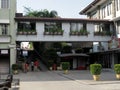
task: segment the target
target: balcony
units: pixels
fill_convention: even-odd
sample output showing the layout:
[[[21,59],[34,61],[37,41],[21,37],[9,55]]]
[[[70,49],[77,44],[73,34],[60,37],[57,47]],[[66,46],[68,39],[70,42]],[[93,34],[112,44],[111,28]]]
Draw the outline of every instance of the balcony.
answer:
[[[64,30],[60,29],[49,29],[48,31],[48,29],[44,31],[44,35],[63,35]]]
[[[70,31],[70,35],[73,36],[89,36],[87,35],[91,33],[86,30],[82,30],[78,31],[77,30],[75,31],[71,30],[73,31]]]
[[[25,30],[21,29],[23,30],[19,30],[18,28],[17,35],[36,35],[37,34],[36,30],[26,30],[28,29]]]
[[[94,34],[94,36],[111,36],[113,34],[109,31],[95,31]]]

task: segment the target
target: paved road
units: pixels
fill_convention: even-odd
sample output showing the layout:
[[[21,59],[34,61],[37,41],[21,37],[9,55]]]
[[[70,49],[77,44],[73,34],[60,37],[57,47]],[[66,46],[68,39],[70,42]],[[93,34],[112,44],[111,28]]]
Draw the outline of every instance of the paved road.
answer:
[[[49,71],[41,72],[43,71],[37,72],[31,72],[25,73],[21,73],[17,75],[14,75],[14,78],[20,78],[21,82],[20,83],[20,89],[18,90],[120,90],[120,81],[118,80],[116,80],[114,72],[111,70],[103,70],[102,74],[101,75],[101,80],[99,81],[93,81],[92,77],[89,71],[70,71],[68,75],[63,74],[63,71]]]

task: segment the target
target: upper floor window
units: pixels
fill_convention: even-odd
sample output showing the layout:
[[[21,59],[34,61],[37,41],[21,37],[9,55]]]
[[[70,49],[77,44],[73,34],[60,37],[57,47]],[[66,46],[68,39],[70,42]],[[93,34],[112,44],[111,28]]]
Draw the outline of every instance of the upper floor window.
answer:
[[[1,0],[1,8],[9,8],[9,0]]]
[[[56,22],[46,22],[45,25],[45,31],[57,31],[62,30],[62,23]]]
[[[102,18],[105,18],[106,14],[106,7],[103,7],[102,10]]]
[[[92,13],[90,18],[93,19],[97,19],[97,11],[96,11]]]
[[[8,33],[8,25],[4,24],[2,26],[1,24],[2,35],[7,35]]]
[[[111,15],[112,11],[112,3],[108,3],[107,6],[107,14],[108,16]]]
[[[70,23],[70,31],[75,31],[86,30],[87,28],[86,23]]]
[[[18,25],[18,30],[23,31],[31,31],[31,30],[35,31],[36,29],[36,23],[34,22],[19,22]]]
[[[115,2],[116,6],[116,10],[117,12],[120,8],[120,1],[118,0],[116,0],[116,4]]]

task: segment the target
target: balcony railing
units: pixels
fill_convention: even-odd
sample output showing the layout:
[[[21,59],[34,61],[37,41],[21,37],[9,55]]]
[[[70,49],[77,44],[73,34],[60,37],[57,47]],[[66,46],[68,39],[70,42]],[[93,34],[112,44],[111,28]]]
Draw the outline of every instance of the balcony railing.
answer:
[[[45,30],[44,33],[44,35],[63,35],[64,30],[60,29],[55,29],[57,30],[51,29],[47,30]]]
[[[95,31],[94,34],[94,36],[111,36],[113,34],[109,31]]]
[[[81,30],[79,31],[70,31],[70,35],[74,35],[81,36],[88,36],[86,35],[91,34],[86,30]]]
[[[18,30],[17,33],[17,35],[36,35],[37,34],[36,30]]]

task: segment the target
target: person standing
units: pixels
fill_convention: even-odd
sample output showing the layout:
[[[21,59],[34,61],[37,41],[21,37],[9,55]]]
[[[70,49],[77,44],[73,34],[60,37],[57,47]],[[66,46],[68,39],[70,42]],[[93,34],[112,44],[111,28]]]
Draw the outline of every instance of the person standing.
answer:
[[[39,69],[39,61],[37,59],[34,63],[35,67],[35,70],[38,71]]]
[[[31,62],[31,71],[34,71],[34,62]]]
[[[26,73],[28,68],[28,64],[26,62],[25,64],[25,73]]]

